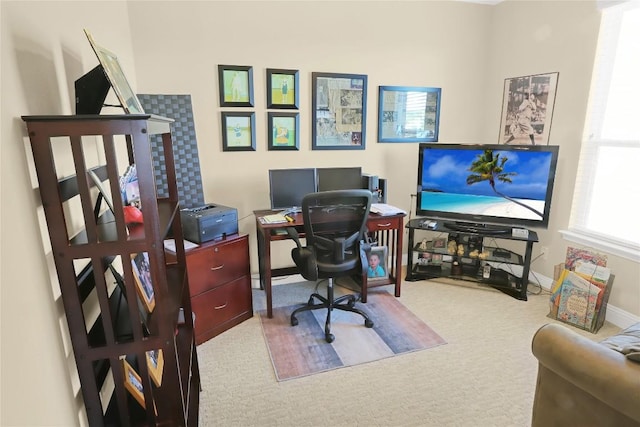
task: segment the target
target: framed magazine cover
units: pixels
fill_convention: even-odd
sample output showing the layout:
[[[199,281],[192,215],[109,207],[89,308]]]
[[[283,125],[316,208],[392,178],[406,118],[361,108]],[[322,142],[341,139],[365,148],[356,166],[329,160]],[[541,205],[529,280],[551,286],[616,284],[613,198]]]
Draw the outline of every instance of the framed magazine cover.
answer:
[[[367,87],[367,75],[326,73],[312,72],[312,150],[348,150],[365,149],[366,117]]]
[[[553,73],[541,74],[509,78],[505,79],[503,97],[499,139],[499,143],[518,145],[548,145],[551,124],[559,73],[554,71]]]

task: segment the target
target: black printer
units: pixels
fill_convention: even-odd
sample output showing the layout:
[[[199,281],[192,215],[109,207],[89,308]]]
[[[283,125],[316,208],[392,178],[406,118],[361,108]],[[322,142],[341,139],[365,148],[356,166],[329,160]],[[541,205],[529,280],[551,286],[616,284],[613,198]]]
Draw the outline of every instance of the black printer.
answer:
[[[238,233],[238,222],[237,209],[217,204],[207,204],[199,207],[184,209],[180,212],[184,238],[195,243],[202,243],[229,235]]]

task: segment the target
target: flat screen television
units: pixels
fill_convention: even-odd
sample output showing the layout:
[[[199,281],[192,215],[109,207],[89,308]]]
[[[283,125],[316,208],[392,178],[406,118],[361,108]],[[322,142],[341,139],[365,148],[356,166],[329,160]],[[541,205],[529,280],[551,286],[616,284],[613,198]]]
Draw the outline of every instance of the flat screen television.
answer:
[[[419,158],[416,215],[443,220],[446,227],[460,231],[472,231],[511,232],[511,227],[537,227],[546,228],[548,224],[559,146],[485,145],[422,143],[419,147]]]
[[[269,170],[270,199],[272,210],[284,210],[293,213],[301,210],[302,200],[306,194],[316,192],[317,187],[316,174],[315,168],[299,168],[295,169],[273,169]]]
[[[362,189],[362,174],[361,167],[332,167],[330,168],[316,168],[318,184],[318,191],[344,190],[349,189]]]

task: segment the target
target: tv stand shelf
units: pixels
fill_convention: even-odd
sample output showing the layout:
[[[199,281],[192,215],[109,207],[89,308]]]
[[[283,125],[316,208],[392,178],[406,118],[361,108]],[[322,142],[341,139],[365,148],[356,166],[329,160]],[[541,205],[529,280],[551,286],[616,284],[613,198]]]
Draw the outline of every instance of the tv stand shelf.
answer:
[[[405,280],[410,281],[439,278],[449,278],[470,281],[489,285],[519,300],[527,301],[527,290],[533,244],[539,240],[535,231],[527,230],[527,236],[515,236],[511,233],[500,232],[492,233],[490,228],[484,229],[476,229],[453,230],[440,221],[423,218],[417,218],[408,222],[406,227],[409,231],[407,271]],[[498,247],[497,240],[521,241],[525,244],[524,255]],[[415,232],[418,231],[420,239],[416,239]]]

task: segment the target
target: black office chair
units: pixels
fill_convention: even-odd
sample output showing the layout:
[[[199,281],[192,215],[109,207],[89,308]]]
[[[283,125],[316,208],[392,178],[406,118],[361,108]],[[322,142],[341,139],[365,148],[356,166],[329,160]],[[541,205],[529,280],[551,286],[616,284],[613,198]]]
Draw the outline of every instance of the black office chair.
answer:
[[[292,227],[287,228],[289,235],[296,243],[297,247],[292,250],[292,257],[302,276],[308,280],[328,279],[326,298],[315,292],[311,295],[307,304],[295,310],[291,315],[291,325],[295,327],[298,323],[296,316],[299,312],[327,308],[327,314],[325,326],[325,340],[330,344],[335,338],[331,333],[331,312],[335,309],[353,312],[363,316],[365,327],[372,328],[374,324],[367,314],[355,307],[356,299],[355,295],[345,295],[334,300],[333,278],[361,273],[366,266],[366,256],[361,256],[360,247],[366,233],[366,222],[371,204],[372,193],[367,190],[335,190],[308,194],[303,198],[302,205],[306,246],[302,247],[297,231]]]

